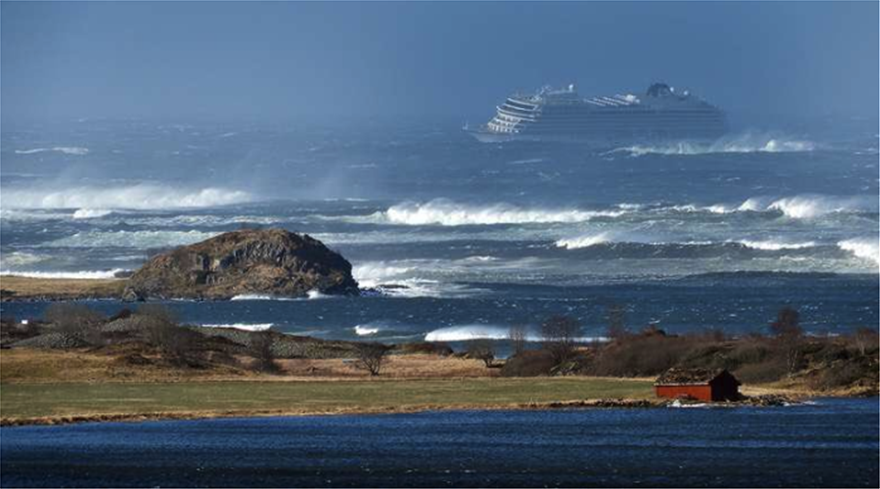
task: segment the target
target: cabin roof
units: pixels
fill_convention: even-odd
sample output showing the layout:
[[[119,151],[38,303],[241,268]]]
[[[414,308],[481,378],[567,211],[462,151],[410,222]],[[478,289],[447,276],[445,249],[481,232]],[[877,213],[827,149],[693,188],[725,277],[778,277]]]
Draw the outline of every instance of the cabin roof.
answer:
[[[656,380],[655,385],[705,385],[723,374],[733,377],[726,369],[687,368],[673,368],[668,370],[664,373]]]

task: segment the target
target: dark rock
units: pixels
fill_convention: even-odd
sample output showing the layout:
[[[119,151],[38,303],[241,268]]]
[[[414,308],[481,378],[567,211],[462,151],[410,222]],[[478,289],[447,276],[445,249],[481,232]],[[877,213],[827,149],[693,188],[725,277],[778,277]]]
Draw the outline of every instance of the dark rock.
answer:
[[[248,229],[229,232],[199,243],[174,250],[154,257],[132,275],[123,294],[125,300],[142,300],[150,298],[226,299],[243,294],[265,294],[274,296],[301,297],[314,290],[327,294],[358,294],[358,286],[351,274],[351,264],[339,254],[328,249],[323,243],[306,235],[300,235],[281,229],[252,230]]]

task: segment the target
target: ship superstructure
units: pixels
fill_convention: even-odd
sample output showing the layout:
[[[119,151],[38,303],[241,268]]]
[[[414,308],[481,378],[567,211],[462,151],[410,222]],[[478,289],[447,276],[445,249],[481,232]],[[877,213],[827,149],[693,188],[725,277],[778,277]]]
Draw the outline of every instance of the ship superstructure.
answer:
[[[723,111],[686,91],[678,93],[666,83],[654,83],[643,95],[623,94],[585,98],[578,95],[574,84],[558,91],[546,86],[532,95],[513,94],[496,108],[496,115],[487,123],[477,129],[464,128],[481,142],[498,142],[520,140],[549,141],[578,141],[601,145],[615,145],[666,140],[715,140],[727,131],[727,121]]]

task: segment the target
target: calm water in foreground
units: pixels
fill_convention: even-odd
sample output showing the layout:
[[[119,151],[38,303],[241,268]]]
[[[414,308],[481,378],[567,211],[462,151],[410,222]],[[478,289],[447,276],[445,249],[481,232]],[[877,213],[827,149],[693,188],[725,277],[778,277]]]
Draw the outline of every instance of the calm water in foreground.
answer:
[[[2,486],[578,486],[878,486],[878,403],[876,399],[820,400],[811,405],[770,408],[716,408],[628,410],[606,409],[515,412],[429,412],[420,414],[84,424],[67,426],[2,428]]]

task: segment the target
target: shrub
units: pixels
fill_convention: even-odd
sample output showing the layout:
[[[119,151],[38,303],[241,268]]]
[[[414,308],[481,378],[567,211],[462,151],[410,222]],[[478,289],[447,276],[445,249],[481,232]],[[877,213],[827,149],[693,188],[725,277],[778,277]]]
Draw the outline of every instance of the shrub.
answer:
[[[502,376],[509,377],[528,377],[550,375],[551,371],[557,364],[551,352],[544,350],[526,350],[507,359],[500,372]]]
[[[549,318],[542,323],[541,328],[541,332],[544,343],[544,348],[549,351],[557,365],[569,360],[573,356],[576,342],[580,335],[581,327],[580,323],[575,319],[570,317],[557,315]]]
[[[97,345],[102,343],[102,336],[99,328],[105,321],[104,315],[83,304],[59,302],[50,305],[47,309],[44,316],[47,321],[53,324],[56,331],[74,343],[82,343],[90,345]]]
[[[357,359],[356,366],[361,369],[368,371],[371,376],[377,376],[381,373],[381,368],[388,350],[387,346],[377,343],[360,343],[357,348]]]
[[[495,358],[495,353],[493,345],[491,341],[484,339],[469,341],[467,348],[467,354],[469,358],[481,360],[487,368],[492,366]]]
[[[251,355],[254,359],[254,368],[260,372],[274,373],[278,371],[278,367],[275,361],[275,356],[273,350],[273,339],[270,332],[257,332],[250,335],[250,341],[249,350]]]

